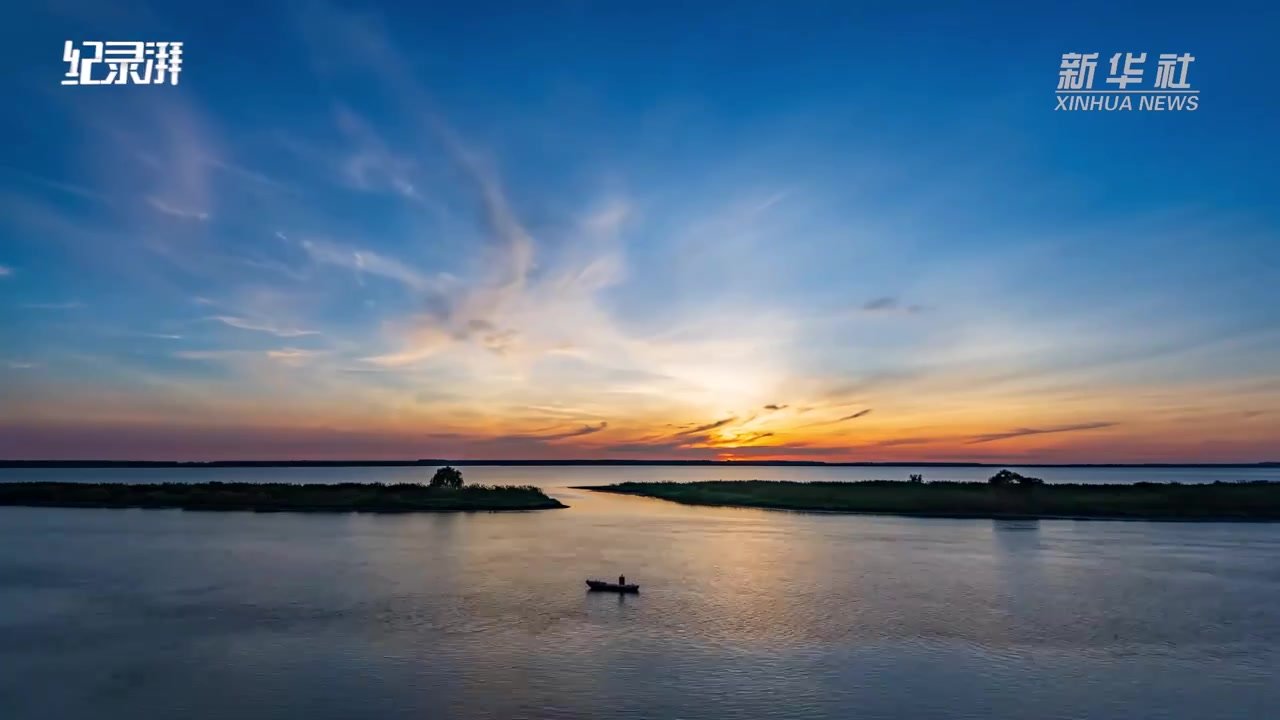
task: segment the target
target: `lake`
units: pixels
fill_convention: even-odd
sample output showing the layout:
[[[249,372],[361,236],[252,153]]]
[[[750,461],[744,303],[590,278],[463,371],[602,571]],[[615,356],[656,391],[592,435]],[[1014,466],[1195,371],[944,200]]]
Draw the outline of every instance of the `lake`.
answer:
[[[592,718],[607,714],[627,718],[1268,718],[1280,701],[1280,524],[955,520],[797,513],[698,507],[568,488],[630,480],[903,478],[915,471],[932,480],[982,480],[996,468],[556,467],[467,467],[468,482],[537,484],[572,507],[566,510],[505,514],[411,515],[201,513],[184,511],[0,508],[0,707],[5,718]],[[408,481],[428,479],[431,469],[410,467],[177,470],[0,470],[0,481],[43,479],[107,481]],[[1014,468],[1055,482],[1207,481],[1275,478],[1279,470]],[[639,596],[587,595],[582,579],[623,573],[643,587]]]

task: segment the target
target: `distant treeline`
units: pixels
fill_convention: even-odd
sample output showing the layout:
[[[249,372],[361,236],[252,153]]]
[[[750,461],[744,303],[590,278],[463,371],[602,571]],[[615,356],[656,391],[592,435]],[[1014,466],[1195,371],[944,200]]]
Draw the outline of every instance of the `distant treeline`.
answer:
[[[1120,519],[1197,520],[1280,520],[1280,483],[1267,481],[1201,484],[1158,483],[1110,484],[1020,484],[885,481],[841,482],[714,481],[681,483],[627,483],[582,488],[596,491],[646,496],[689,504],[735,506],[808,511],[831,511],[947,517],[1031,518],[1062,517]]]
[[[170,508],[190,510],[313,511],[405,512],[494,511],[562,508],[566,507],[534,486],[500,486],[468,485],[457,489],[411,484],[354,483],[322,484],[250,483],[164,483],[142,484],[42,482],[0,483],[0,505],[114,508]]]

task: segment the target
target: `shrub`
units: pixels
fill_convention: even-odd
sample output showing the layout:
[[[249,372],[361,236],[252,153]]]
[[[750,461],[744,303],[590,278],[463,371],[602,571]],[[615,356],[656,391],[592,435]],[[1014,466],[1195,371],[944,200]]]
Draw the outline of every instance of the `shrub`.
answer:
[[[462,488],[464,483],[462,473],[458,470],[450,466],[446,466],[438,469],[433,476],[430,482],[430,487],[434,488],[457,489]]]
[[[1040,478],[1025,476],[1007,469],[1003,469],[988,479],[988,483],[995,486],[1010,486],[1016,484],[1022,486],[1042,485],[1044,481]]]

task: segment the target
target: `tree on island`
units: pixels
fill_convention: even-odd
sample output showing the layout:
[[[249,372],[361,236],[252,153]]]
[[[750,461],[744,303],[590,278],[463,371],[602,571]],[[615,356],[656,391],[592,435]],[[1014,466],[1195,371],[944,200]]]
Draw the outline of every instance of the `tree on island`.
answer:
[[[434,488],[457,489],[462,488],[464,483],[462,473],[458,470],[450,466],[446,466],[438,469],[433,476],[430,482],[430,487]]]
[[[1025,476],[1007,469],[1003,469],[988,479],[989,484],[999,487],[1004,487],[1016,485],[1023,486],[1031,486],[1045,484],[1042,479],[1034,477]]]

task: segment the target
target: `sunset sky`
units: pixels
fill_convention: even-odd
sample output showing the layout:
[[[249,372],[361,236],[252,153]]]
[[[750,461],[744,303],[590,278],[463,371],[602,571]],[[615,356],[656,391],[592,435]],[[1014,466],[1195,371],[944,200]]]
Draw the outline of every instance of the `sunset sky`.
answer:
[[[0,458],[222,459],[353,458],[740,458],[1087,462],[1280,460],[1280,157],[1274,5],[1156,3],[1147,9],[1027,3],[901,14],[842,3],[469,3],[447,12],[439,2],[372,7],[305,2],[232,12],[219,4],[58,2],[10,10],[0,182]],[[1191,82],[1202,91],[1198,112],[1054,113],[1058,61],[1068,52],[1192,52]],[[64,40],[183,40],[187,61],[178,87],[62,87]]]

